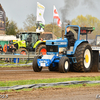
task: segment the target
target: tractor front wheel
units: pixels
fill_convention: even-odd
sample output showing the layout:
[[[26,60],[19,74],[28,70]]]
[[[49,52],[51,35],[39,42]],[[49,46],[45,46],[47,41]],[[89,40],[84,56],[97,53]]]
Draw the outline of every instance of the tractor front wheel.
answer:
[[[59,62],[59,70],[61,73],[65,73],[69,71],[70,66],[70,62],[68,57],[61,57],[60,61]]]
[[[42,69],[42,67],[39,67],[37,63],[37,59],[40,59],[40,56],[35,56],[33,60],[32,66],[34,71],[36,72],[40,72]]]

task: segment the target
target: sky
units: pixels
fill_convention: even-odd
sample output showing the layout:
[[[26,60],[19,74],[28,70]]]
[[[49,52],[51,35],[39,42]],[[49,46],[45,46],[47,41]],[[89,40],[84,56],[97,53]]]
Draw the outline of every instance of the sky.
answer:
[[[49,23],[53,22],[53,6],[54,4],[58,12],[59,16],[62,22],[63,21],[65,20],[63,19],[71,20],[75,18],[79,15],[87,16],[86,15],[88,14],[98,18],[99,20],[100,18],[100,0],[0,0],[0,2],[2,6],[6,13],[6,17],[7,16],[9,20],[12,20],[16,22],[18,27],[19,28],[23,28],[23,23],[27,17],[27,15],[34,14],[32,15],[36,16],[37,8],[37,2],[41,3],[41,4],[46,7],[45,8],[44,14],[45,24],[51,24]]]

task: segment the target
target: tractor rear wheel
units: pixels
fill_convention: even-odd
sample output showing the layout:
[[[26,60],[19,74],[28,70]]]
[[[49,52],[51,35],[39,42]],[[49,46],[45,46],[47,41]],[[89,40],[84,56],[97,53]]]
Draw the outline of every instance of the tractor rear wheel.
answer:
[[[37,48],[36,52],[39,54],[46,55],[47,50],[46,49],[46,45],[41,45]]]
[[[82,44],[78,46],[75,52],[74,57],[76,57],[77,63],[73,64],[73,67],[74,71],[81,72],[87,72],[91,70],[92,64],[92,58],[93,60],[92,55],[93,57],[91,46],[87,43],[82,43]]]
[[[70,66],[70,62],[68,57],[61,57],[60,61],[59,62],[59,70],[61,73],[65,73],[69,71]]]
[[[33,60],[32,67],[35,72],[40,72],[42,69],[42,67],[39,67],[37,63],[37,59],[41,58],[39,57],[41,56],[35,56]]]

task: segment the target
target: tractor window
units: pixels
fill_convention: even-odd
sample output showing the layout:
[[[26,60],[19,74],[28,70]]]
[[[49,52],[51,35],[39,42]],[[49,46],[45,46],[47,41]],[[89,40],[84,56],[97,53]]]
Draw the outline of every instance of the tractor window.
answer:
[[[32,46],[34,46],[34,45],[38,39],[38,35],[36,34],[32,34]]]
[[[80,40],[86,40],[86,35],[80,35]]]
[[[95,28],[93,27],[80,27],[80,35],[79,39],[82,39],[87,40],[88,36]],[[75,30],[75,31],[74,34],[75,32],[78,33],[78,27],[71,27],[72,30],[71,31]],[[76,33],[75,37],[78,36]]]
[[[78,28],[76,27],[70,27],[70,32],[71,30],[74,34],[75,39],[77,40],[78,38]],[[85,34],[80,34],[80,39],[85,39],[86,41],[86,34],[84,33]],[[87,30],[81,30],[82,33],[86,31]]]
[[[20,36],[21,40],[26,40],[27,36],[29,35],[27,34],[21,34]]]
[[[71,27],[70,26],[70,31],[74,33],[74,37],[77,41],[78,35],[78,33]]]

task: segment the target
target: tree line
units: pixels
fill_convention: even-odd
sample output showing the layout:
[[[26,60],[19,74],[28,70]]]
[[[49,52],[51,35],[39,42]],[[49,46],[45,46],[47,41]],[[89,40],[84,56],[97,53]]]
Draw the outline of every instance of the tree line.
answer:
[[[13,21],[8,19],[8,17],[6,17],[6,34],[9,35],[15,35],[20,31],[36,31],[36,17],[32,14],[28,15],[27,16],[24,22],[23,23],[23,27],[25,28],[18,29],[17,24],[17,23]],[[90,15],[82,16],[84,15],[80,15],[78,16],[71,21],[70,22],[71,25],[78,25],[82,27],[95,27],[95,29],[92,33],[92,34],[89,35],[89,38],[92,39],[97,35],[99,35],[100,30],[99,26],[100,28],[100,20],[97,18]],[[46,24],[44,30],[46,32],[53,32],[57,37],[61,37],[61,32],[62,28],[59,28],[56,23],[49,23],[51,24]],[[66,25],[64,24],[65,25],[63,29],[65,29],[65,27],[67,24]]]

